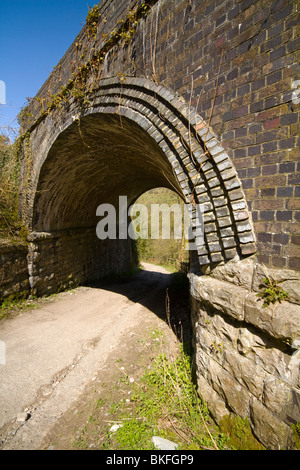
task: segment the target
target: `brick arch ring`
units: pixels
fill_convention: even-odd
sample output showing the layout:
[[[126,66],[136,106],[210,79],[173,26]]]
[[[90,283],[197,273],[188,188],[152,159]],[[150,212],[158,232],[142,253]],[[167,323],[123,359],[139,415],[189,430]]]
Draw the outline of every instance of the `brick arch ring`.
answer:
[[[125,77],[121,80],[115,77],[100,80],[89,99],[91,104],[80,112],[80,119],[95,113],[118,115],[133,121],[156,142],[172,167],[173,174],[186,203],[201,204],[203,211],[204,233],[204,244],[198,251],[198,259],[200,266],[224,262],[237,257],[242,258],[255,253],[255,237],[250,215],[239,178],[232,162],[213,131],[196,111],[187,104],[184,99],[165,87],[145,78]],[[60,120],[50,114],[31,131],[31,138],[37,140],[44,156],[35,170],[31,179],[31,194],[36,193],[39,182],[39,173],[50,149],[58,135],[65,131],[74,121],[78,107],[74,100],[67,112]],[[34,208],[34,196],[30,198],[27,193],[27,212],[32,219]],[[42,136],[39,136],[39,128],[52,126],[55,120],[55,131],[51,133],[51,138],[45,137],[46,133],[41,129]]]

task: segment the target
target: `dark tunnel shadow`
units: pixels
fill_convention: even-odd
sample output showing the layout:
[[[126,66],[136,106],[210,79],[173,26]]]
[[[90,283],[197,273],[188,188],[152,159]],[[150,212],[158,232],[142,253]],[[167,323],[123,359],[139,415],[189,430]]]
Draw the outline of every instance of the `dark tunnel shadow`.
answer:
[[[159,266],[156,271],[154,265],[151,265],[153,270],[149,270],[146,268],[139,269],[134,274],[128,275],[111,276],[102,280],[86,283],[85,286],[96,289],[101,289],[116,293],[128,298],[132,303],[139,303],[155,314],[157,317],[166,322],[178,339],[182,344],[184,352],[190,356],[192,353],[192,327],[189,302],[189,283],[186,275],[180,272],[170,273],[163,273],[159,272]]]

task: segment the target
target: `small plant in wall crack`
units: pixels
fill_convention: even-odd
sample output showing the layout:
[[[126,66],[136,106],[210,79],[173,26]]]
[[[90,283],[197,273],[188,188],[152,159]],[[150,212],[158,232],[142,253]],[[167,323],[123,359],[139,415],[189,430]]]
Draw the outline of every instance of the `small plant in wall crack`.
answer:
[[[274,304],[277,302],[281,303],[281,301],[289,299],[288,298],[288,293],[282,289],[282,287],[278,285],[277,281],[269,277],[264,277],[262,287],[263,291],[256,295],[258,296],[258,297],[264,300],[263,307],[264,308],[268,307],[270,304]]]
[[[216,354],[224,352],[223,351],[223,345],[220,343],[218,343],[214,341],[211,345],[211,351],[214,351]]]

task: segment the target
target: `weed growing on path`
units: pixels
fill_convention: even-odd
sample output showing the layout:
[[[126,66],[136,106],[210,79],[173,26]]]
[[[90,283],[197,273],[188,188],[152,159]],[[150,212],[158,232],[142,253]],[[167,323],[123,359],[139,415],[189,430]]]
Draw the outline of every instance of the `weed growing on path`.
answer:
[[[12,318],[17,315],[24,311],[26,311],[37,308],[38,306],[35,298],[27,299],[25,292],[23,296],[21,294],[15,298],[12,296],[4,300],[0,305],[0,321],[8,318]]]

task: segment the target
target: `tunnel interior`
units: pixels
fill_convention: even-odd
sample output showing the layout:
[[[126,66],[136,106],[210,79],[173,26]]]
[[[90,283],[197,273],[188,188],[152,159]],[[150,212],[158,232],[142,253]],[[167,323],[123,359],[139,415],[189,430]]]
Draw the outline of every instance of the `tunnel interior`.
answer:
[[[86,116],[76,121],[63,132],[59,136],[52,146],[41,171],[34,206],[33,231],[57,231],[74,228],[94,227],[97,222],[96,211],[99,204],[111,204],[117,208],[120,196],[127,196],[129,205],[147,190],[160,186],[181,191],[175,178],[170,164],[158,145],[148,134],[135,123],[123,116],[104,114],[99,113]]]
[[[113,206],[118,214],[119,196],[126,196],[128,207],[135,202],[140,195],[155,187],[164,187],[180,193],[171,165],[156,142],[141,128],[134,122],[123,116],[103,113],[87,115],[75,121],[59,135],[51,147],[40,172],[34,203],[32,230],[39,235],[31,246],[33,292],[43,295],[75,285],[98,280],[110,275],[129,271],[138,261],[134,243],[127,235],[127,239],[98,239],[96,232],[96,227],[99,220],[96,213],[99,205],[108,204]]]
[[[109,273],[124,271],[131,266],[131,239],[100,239],[96,237],[97,209],[101,204],[111,204],[119,214],[119,196],[126,196],[128,208],[142,193],[156,187],[164,187],[176,191],[187,204],[193,231],[201,230],[200,242],[190,254],[192,272],[200,272],[232,259],[251,255],[256,252],[255,239],[244,193],[236,171],[226,152],[213,131],[194,110],[190,109],[183,100],[168,90],[149,81],[130,78],[126,84],[115,78],[104,79],[93,97],[90,107],[83,110],[73,103],[64,115],[57,114],[57,124],[50,115],[36,130],[31,142],[33,150],[32,181],[24,214],[34,242],[30,247],[32,260],[31,276],[33,285],[43,284],[42,292],[72,277],[82,281],[100,277]],[[23,192],[27,193],[26,178],[23,179]],[[196,218],[200,206],[202,221]]]

